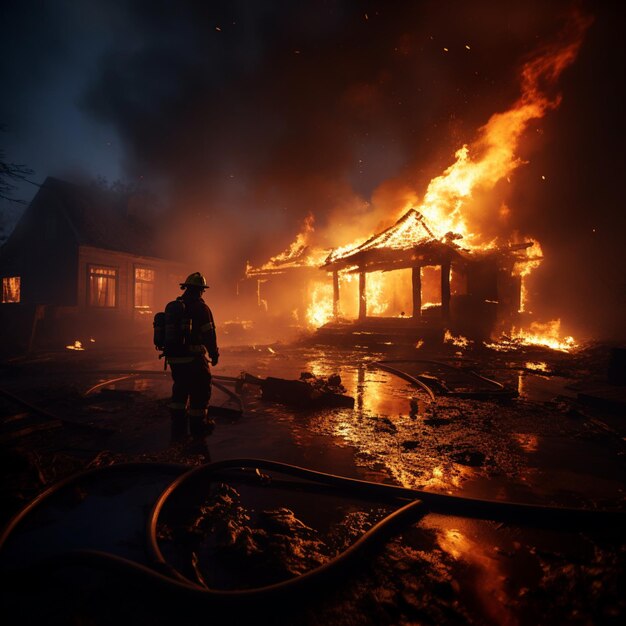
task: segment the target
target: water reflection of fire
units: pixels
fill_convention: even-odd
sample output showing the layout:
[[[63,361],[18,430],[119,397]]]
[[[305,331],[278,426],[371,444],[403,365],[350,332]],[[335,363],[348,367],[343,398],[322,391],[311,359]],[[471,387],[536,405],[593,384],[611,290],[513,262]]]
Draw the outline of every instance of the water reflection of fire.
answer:
[[[457,560],[463,560],[475,570],[475,581],[476,587],[481,589],[480,598],[486,612],[493,621],[498,624],[516,625],[518,621],[514,616],[508,606],[509,595],[506,588],[507,580],[502,563],[493,553],[488,553],[485,549],[485,543],[473,539],[457,528],[440,528],[437,534],[438,542],[442,549]]]

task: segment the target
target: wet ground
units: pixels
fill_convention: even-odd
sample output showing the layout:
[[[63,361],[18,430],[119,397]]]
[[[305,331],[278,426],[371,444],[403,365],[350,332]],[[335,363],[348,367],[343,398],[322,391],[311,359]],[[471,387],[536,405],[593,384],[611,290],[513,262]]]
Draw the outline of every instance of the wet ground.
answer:
[[[65,420],[54,428],[24,432],[3,430],[2,521],[46,486],[79,469],[130,460],[179,462],[192,465],[232,458],[251,457],[270,459],[346,476],[450,494],[551,505],[603,509],[624,509],[624,416],[579,404],[576,387],[604,379],[609,352],[605,346],[593,346],[572,355],[548,351],[457,353],[452,349],[375,354],[365,348],[342,350],[311,345],[227,348],[214,374],[236,378],[243,370],[255,375],[298,379],[302,371],[324,376],[338,373],[356,407],[304,411],[262,401],[259,388],[248,384],[243,389],[243,415],[216,412],[216,429],[203,441],[172,442],[166,405],[170,382],[152,351],[101,351],[47,353],[3,364],[0,387]],[[621,623],[624,616],[624,542],[620,529],[529,528],[515,523],[473,519],[430,512],[372,553],[346,578],[285,612],[279,607],[256,615],[258,622],[294,624],[380,624],[465,623],[486,624]],[[284,578],[327,562],[385,514],[389,507],[344,496],[296,492],[287,488],[256,490],[231,479],[198,498],[179,528],[160,528],[165,551],[190,575],[204,576],[212,586],[234,587],[264,584],[263,574]],[[394,360],[394,368],[470,397],[436,394],[434,401],[423,389],[377,365],[378,360]],[[500,395],[472,397],[472,392],[491,388],[465,371],[468,367],[520,394],[516,399]],[[94,599],[93,608],[81,608],[95,624],[119,621],[120,616]],[[0,399],[2,415],[19,424],[19,413],[28,410],[5,397]],[[171,536],[193,526],[195,535],[178,553]],[[129,614],[149,615],[156,624],[168,611],[154,615],[136,605]],[[226,395],[215,389],[213,404],[233,408]],[[152,371],[150,375],[126,377],[130,371]],[[212,536],[222,536],[224,545],[215,546]],[[261,563],[272,554],[273,569]],[[192,553],[200,560],[191,568]]]

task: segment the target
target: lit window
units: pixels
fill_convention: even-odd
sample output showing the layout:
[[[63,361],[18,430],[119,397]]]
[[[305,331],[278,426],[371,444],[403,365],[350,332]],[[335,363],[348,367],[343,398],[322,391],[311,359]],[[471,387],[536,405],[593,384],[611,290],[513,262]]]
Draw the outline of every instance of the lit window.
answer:
[[[2,303],[19,303],[21,299],[21,278],[17,275],[12,277],[3,277],[2,282]]]
[[[154,296],[155,270],[143,267],[135,267],[134,307],[138,314],[151,314],[153,310]]]
[[[108,267],[96,266],[89,266],[89,303],[91,306],[106,307],[116,307],[117,276],[117,269]]]

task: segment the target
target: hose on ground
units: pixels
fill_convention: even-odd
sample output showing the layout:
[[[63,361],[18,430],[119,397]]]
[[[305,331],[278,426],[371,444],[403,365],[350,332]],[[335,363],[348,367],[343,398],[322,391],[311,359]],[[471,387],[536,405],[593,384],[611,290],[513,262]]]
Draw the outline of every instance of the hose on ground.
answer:
[[[410,501],[378,522],[342,553],[319,567],[294,578],[255,589],[231,590],[209,589],[182,576],[163,559],[157,560],[153,568],[120,556],[96,550],[73,550],[38,561],[35,571],[11,572],[1,577],[15,583],[20,581],[20,574],[25,576],[24,581],[31,583],[38,577],[45,580],[50,571],[65,567],[90,565],[125,575],[138,582],[156,586],[171,592],[214,602],[226,602],[235,605],[243,601],[259,601],[269,599],[284,593],[298,593],[324,581],[325,583],[355,561],[357,556],[410,519],[414,520],[426,512],[421,501]],[[179,471],[182,467],[168,464],[119,464],[85,471],[61,481],[41,494],[16,516],[10,522],[0,537],[0,556],[4,545],[19,524],[48,498],[62,489],[100,472],[125,471],[155,465]],[[155,511],[159,511],[167,498],[162,495],[158,500],[148,521],[148,546],[151,553],[156,545],[156,520]],[[204,471],[216,475],[220,470],[250,466],[246,459],[203,465]],[[278,463],[260,461],[252,466],[281,468],[288,474],[290,466]],[[165,490],[164,494],[171,494],[180,483],[177,479]],[[185,476],[196,476],[195,471],[191,470]]]
[[[562,528],[579,529],[588,527],[603,528],[622,528],[626,519],[625,511],[574,509],[469,498],[436,493],[339,476],[274,461],[250,458],[220,461],[197,467],[180,474],[184,467],[171,464],[152,464],[146,463],[122,464],[87,470],[64,480],[45,491],[13,518],[0,537],[0,558],[4,545],[21,521],[49,497],[64,487],[97,473],[160,466],[171,469],[178,475],[157,499],[148,518],[146,530],[148,551],[154,561],[154,568],[112,554],[91,550],[73,551],[51,557],[37,564],[38,573],[45,576],[51,570],[70,565],[88,564],[127,575],[139,582],[149,584],[204,601],[227,603],[234,606],[240,602],[266,600],[285,593],[298,593],[341,573],[349,565],[354,563],[364,550],[408,521],[413,520],[429,511],[532,525],[557,525]],[[247,468],[261,469],[339,489],[350,494],[404,505],[374,525],[346,550],[328,562],[300,576],[281,582],[253,589],[225,590],[207,588],[202,582],[189,579],[166,561],[158,545],[157,531],[160,516],[170,497],[192,481],[209,481],[225,470],[242,469]],[[7,577],[15,579],[15,573]]]
[[[163,372],[147,370],[135,370],[121,376],[99,382],[91,387],[83,393],[84,398],[88,396],[98,389],[121,381],[139,378],[164,378]],[[243,413],[243,404],[240,396],[223,384],[217,381],[237,382],[239,379],[231,377],[216,376],[212,375],[212,385],[228,396],[237,403],[239,413]],[[108,371],[104,370],[102,372],[106,373]],[[113,369],[107,373],[113,372]]]
[[[62,418],[51,412],[27,401],[0,387],[0,395],[6,398],[11,402],[25,408],[32,413],[36,414],[49,420],[59,422],[65,425],[98,432],[104,434],[112,434],[114,430],[94,425],[74,421]]]
[[[385,360],[373,361],[371,364],[394,374],[405,379],[414,384],[423,388],[428,386],[418,377],[414,377],[402,370],[393,367],[387,364],[394,363],[424,363],[446,368],[457,373],[461,373],[491,385],[494,389],[489,390],[465,391],[457,391],[449,389],[444,385],[442,385],[443,391],[446,396],[471,399],[486,399],[503,398],[508,399],[516,397],[518,394],[516,390],[508,389],[501,383],[485,376],[479,373],[473,369],[457,367],[442,361],[422,359],[397,359],[393,360]],[[432,390],[428,388],[429,391],[432,395]]]

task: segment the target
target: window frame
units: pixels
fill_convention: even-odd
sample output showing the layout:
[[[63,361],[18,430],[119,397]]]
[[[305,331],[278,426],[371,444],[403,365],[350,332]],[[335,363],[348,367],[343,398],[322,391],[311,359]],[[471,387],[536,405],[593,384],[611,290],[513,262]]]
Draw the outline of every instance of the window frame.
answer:
[[[99,310],[104,309],[119,309],[119,266],[114,266],[98,263],[87,263],[87,267],[86,280],[87,284],[86,295],[86,302],[88,307]],[[99,275],[108,278],[114,278],[115,282],[115,304],[111,306],[107,305],[92,304],[91,299],[91,276],[98,276],[98,274],[92,274],[92,268],[99,268],[113,270],[116,274],[112,276],[104,274]]]
[[[2,276],[2,289],[1,304],[19,304],[22,302],[21,293],[21,275],[13,275],[9,276]],[[4,299],[5,289],[4,291],[5,280],[9,280],[13,278],[18,278],[18,301],[5,301]]]
[[[155,290],[156,280],[156,268],[152,266],[135,263],[133,266],[133,281],[132,285],[133,293],[133,313],[142,315],[143,314],[142,310],[138,308],[137,299],[136,287],[138,283],[149,284],[153,285],[153,290],[152,297],[153,301],[151,307],[150,314],[154,313]],[[153,272],[153,281],[143,280],[137,280],[136,272],[138,269],[145,270],[149,270]]]

